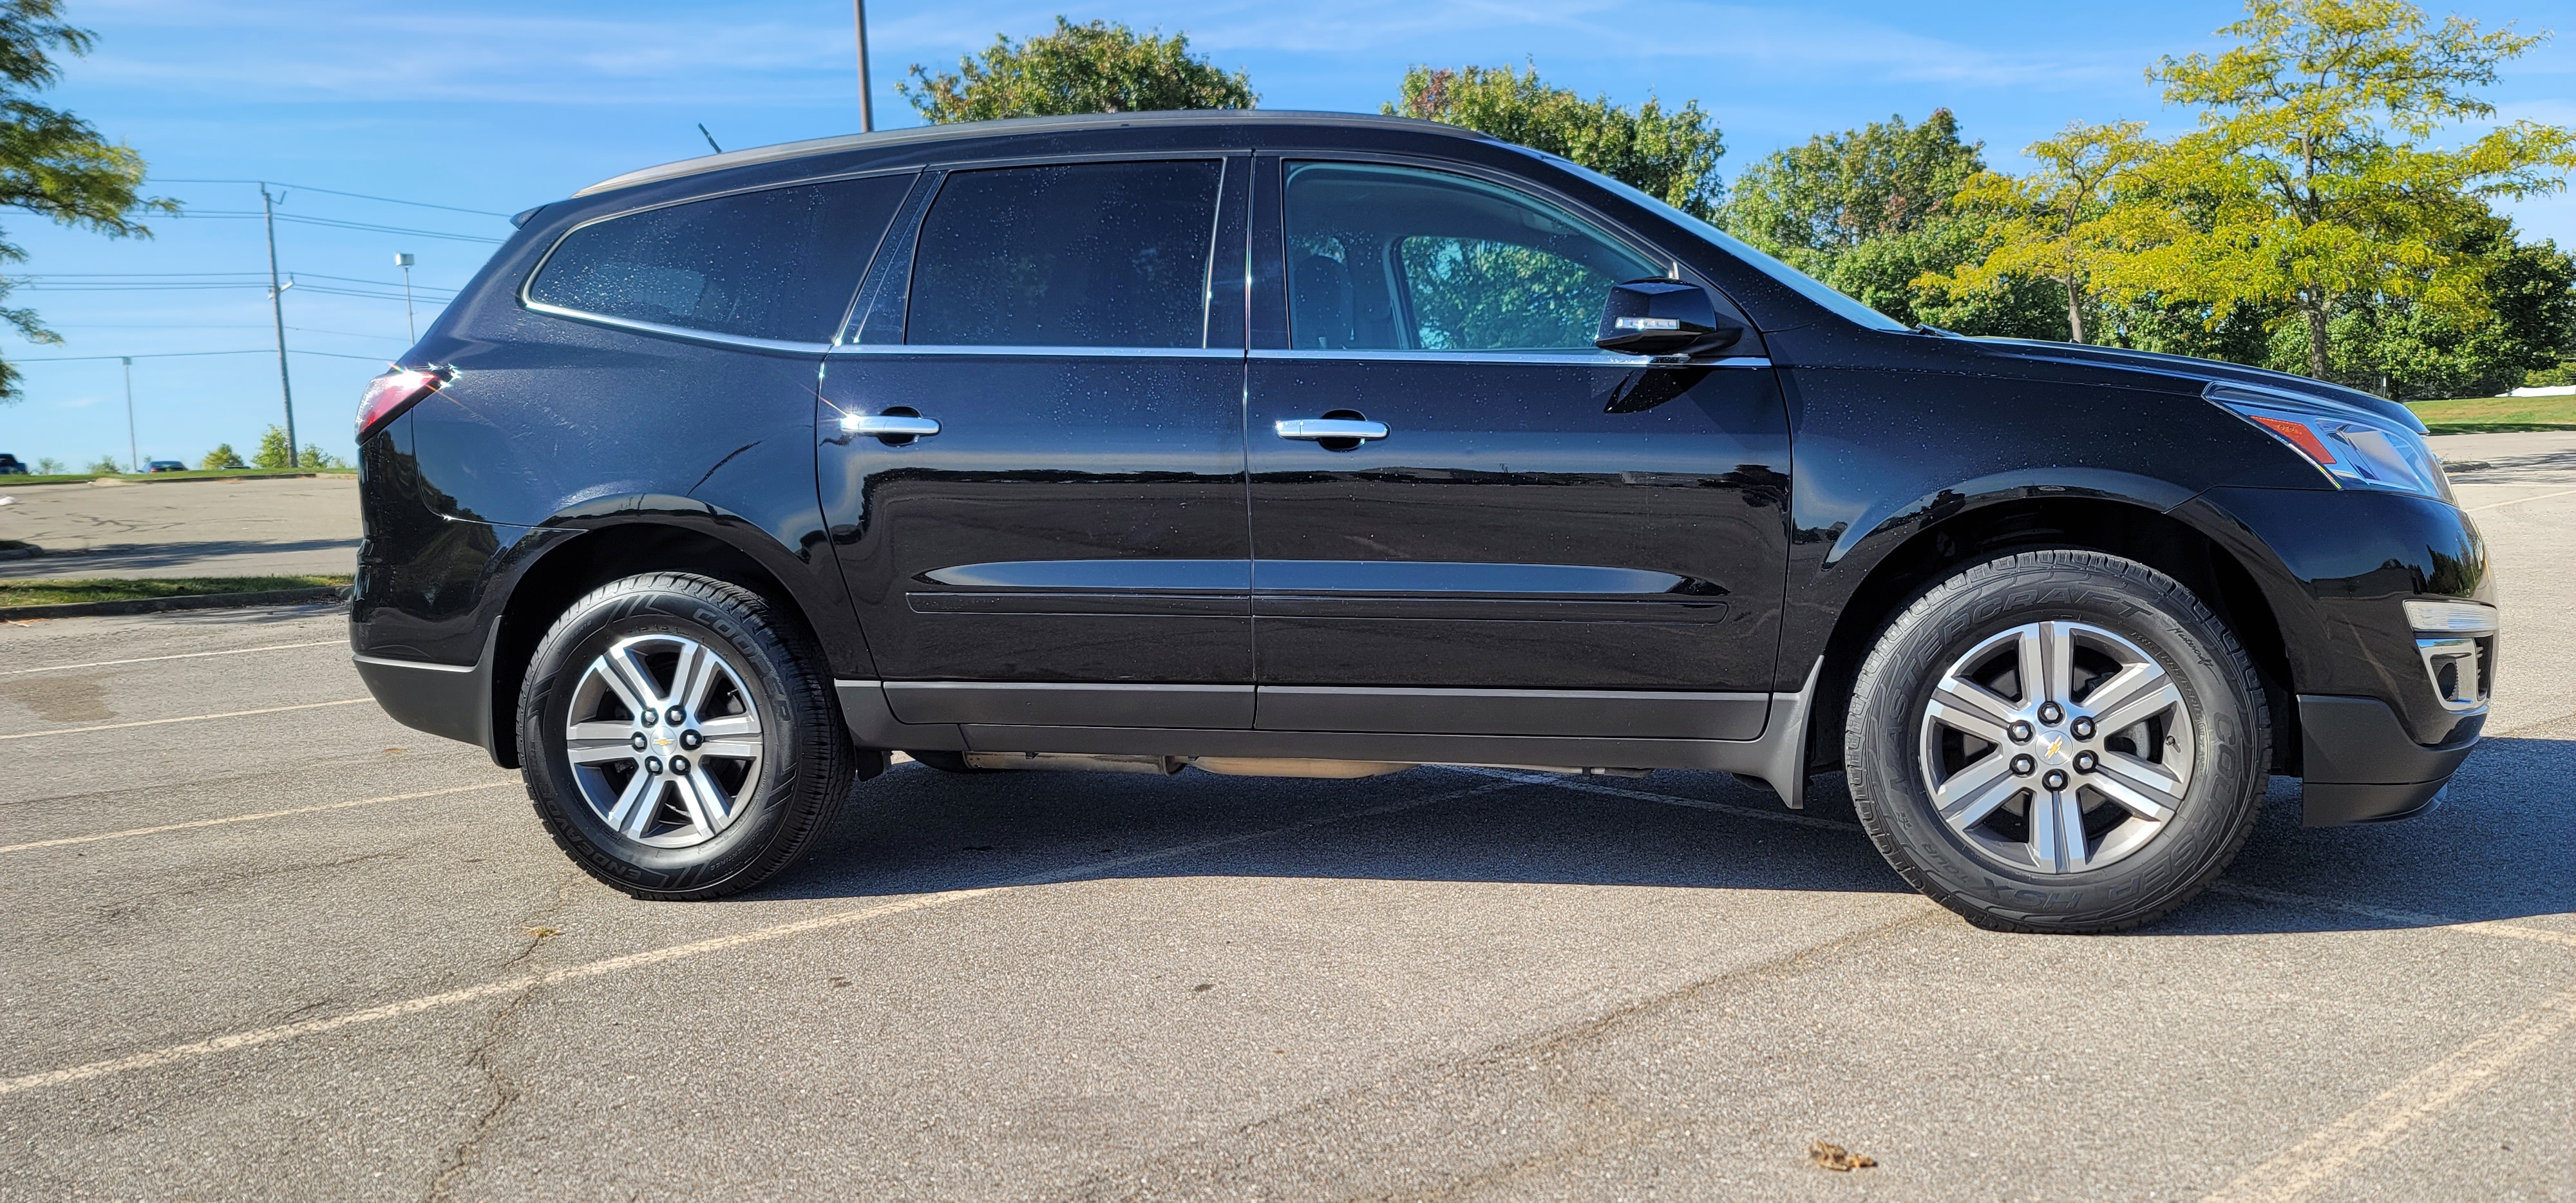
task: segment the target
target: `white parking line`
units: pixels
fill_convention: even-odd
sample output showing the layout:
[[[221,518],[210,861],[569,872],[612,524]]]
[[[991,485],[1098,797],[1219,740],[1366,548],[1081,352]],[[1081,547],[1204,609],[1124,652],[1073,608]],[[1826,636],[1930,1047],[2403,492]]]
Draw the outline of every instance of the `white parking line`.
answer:
[[[58,838],[12,845],[0,846],[0,854],[88,843],[343,809],[347,808],[484,790],[519,784],[517,780],[511,780],[323,804],[80,836]]]
[[[128,729],[142,727],[342,706],[370,702],[372,697],[334,701],[132,722],[1,735],[0,741]]]
[[[1194,854],[1229,845],[1285,835],[1327,824],[1390,814],[1515,787],[1525,782],[1505,780],[1367,809],[1324,816],[1262,831],[1225,836],[1025,876],[994,886],[945,891],[582,964],[559,970],[545,970],[356,1011],[162,1047],[133,1055],[0,1079],[0,1095],[166,1065],[226,1051],[269,1044],[483,999],[513,994],[532,987],[579,980],[904,913],[938,907],[1027,886],[1057,884],[1140,863]]]
[[[2387,1149],[2415,1125],[2540,1051],[2549,1041],[2576,1024],[2576,988],[2557,995],[2422,1070],[2209,1195],[2203,1203],[2290,1203],[2311,1193]]]
[[[8,670],[0,670],[0,675],[15,675],[85,668],[123,665],[184,659],[243,654],[266,651],[329,646],[346,646],[347,639],[334,639],[305,643],[295,643],[213,651],[56,665]]]
[[[2571,489],[2528,497],[2518,498],[2464,508],[2466,512],[2481,512],[2511,505],[2572,495],[2576,495],[2576,489]]]

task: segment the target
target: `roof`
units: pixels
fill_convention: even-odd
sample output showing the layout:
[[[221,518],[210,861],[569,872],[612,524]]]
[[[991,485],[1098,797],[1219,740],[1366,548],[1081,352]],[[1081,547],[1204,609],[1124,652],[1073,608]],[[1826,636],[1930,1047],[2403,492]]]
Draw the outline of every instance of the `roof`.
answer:
[[[1172,125],[1251,124],[1358,126],[1405,129],[1485,141],[1495,140],[1479,131],[1413,118],[1339,112],[1239,109],[1220,109],[1037,117],[935,125],[797,141],[687,159],[625,173],[578,190],[574,197],[745,165],[780,161],[835,152],[1020,134]]]

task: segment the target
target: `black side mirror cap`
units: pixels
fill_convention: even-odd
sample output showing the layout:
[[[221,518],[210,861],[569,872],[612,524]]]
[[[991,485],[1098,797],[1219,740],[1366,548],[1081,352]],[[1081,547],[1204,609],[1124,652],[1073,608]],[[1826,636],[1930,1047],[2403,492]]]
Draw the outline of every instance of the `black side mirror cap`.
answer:
[[[1719,314],[1712,298],[1700,285],[1659,278],[1615,283],[1608,292],[1594,345],[1602,350],[1650,356],[1701,355],[1724,349],[1742,339],[1747,327],[1732,318]]]

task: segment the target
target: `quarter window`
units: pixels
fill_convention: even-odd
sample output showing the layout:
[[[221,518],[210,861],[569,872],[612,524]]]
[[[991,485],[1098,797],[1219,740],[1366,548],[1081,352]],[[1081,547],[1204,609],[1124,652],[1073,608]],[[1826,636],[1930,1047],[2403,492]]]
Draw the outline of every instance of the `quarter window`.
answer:
[[[1206,302],[1222,162],[1206,160],[1055,165],[956,172],[950,175],[922,225],[909,292],[905,342],[932,345],[1196,347],[1204,345]]]
[[[1289,262],[1291,343],[1295,348],[1449,351],[1591,350],[1601,306],[1610,283],[1661,274],[1651,263],[1564,210],[1526,195],[1450,173],[1378,165],[1303,163],[1288,166],[1285,209]]]
[[[737,336],[812,343],[828,342],[837,331],[862,270],[914,177],[899,175],[772,189],[641,211],[580,227],[562,239],[528,287],[529,301],[589,314]]]

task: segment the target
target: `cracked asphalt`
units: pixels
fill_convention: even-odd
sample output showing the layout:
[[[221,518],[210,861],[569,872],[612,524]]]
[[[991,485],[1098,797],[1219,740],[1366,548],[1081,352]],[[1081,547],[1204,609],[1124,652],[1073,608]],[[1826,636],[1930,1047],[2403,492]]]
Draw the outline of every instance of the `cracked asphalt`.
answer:
[[[1045,1199],[2576,1199],[2576,796],[2576,606],[2576,437],[2443,448],[2491,466],[2459,477],[2500,558],[2508,608],[2501,690],[2489,735],[2434,816],[2391,826],[2303,831],[2289,781],[2220,888],[2148,931],[2093,939],[1981,933],[1906,890],[1860,835],[1835,780],[1800,814],[1720,774],[1603,780],[1439,768],[1350,782],[1054,774],[945,775],[908,763],[865,785],[813,859],[761,892],[712,904],[640,904],[582,877],[541,834],[513,773],[382,717],[349,669],[341,615],[319,606],[0,625],[0,1200]],[[1877,1160],[1846,1174],[1809,1163],[1817,1139]]]

